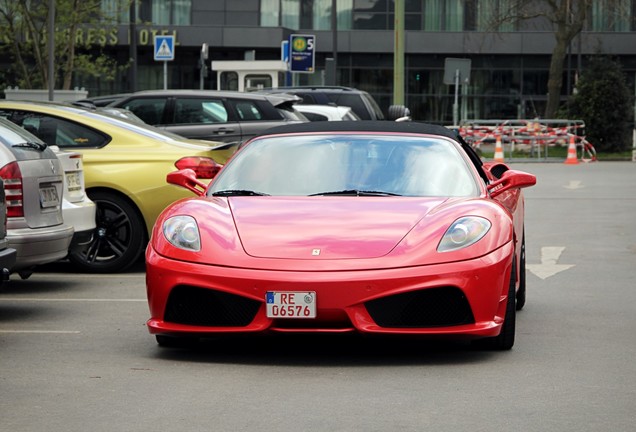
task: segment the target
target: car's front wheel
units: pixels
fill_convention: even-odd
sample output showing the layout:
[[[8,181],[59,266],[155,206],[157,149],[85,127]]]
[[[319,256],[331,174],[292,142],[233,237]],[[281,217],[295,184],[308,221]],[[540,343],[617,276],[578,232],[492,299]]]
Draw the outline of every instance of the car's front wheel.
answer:
[[[516,298],[516,311],[522,310],[526,302],[526,263],[525,240],[525,231],[522,237],[521,254],[520,258],[519,275],[519,287],[517,291]]]
[[[114,193],[103,191],[89,191],[88,196],[97,205],[96,220],[96,228],[91,242],[81,249],[72,251],[69,255],[69,260],[80,270],[96,273],[109,273],[123,271],[132,265],[140,256],[144,248],[146,239],[144,223],[135,206],[126,199]]]

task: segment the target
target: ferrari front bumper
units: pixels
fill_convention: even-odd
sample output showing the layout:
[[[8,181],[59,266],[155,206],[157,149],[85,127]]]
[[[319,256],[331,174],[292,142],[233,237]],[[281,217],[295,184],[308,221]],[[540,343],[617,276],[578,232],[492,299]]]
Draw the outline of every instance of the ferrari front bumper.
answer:
[[[349,332],[479,337],[498,336],[504,318],[514,248],[510,243],[485,256],[467,261],[422,266],[358,271],[271,271],[203,265],[167,259],[149,248],[146,257],[147,269],[146,278],[150,315],[147,325],[151,334],[177,335],[181,334],[198,335],[247,332]],[[266,292],[316,292],[316,318],[271,319],[266,316]]]

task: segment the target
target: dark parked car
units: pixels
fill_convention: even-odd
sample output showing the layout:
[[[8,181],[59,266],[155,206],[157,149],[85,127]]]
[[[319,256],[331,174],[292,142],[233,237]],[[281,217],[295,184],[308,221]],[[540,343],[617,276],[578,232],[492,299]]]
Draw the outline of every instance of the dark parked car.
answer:
[[[346,106],[351,107],[354,112],[363,120],[395,120],[409,116],[408,109],[401,105],[394,105],[390,106],[386,118],[377,103],[368,92],[353,88],[348,87],[328,86],[295,86],[293,87],[280,87],[261,90],[257,93],[268,94],[290,94],[298,96],[302,98],[301,104]]]
[[[242,142],[274,126],[307,121],[305,117],[294,109],[293,105],[301,100],[297,97],[285,94],[277,95],[267,95],[229,91],[173,90],[138,91],[107,105],[128,110],[148,124],[162,128],[187,138],[231,142]]]

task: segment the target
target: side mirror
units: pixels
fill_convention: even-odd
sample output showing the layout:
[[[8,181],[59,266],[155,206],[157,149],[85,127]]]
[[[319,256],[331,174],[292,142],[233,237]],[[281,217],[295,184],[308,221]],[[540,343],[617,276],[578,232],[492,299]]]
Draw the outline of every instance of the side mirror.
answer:
[[[492,183],[487,187],[491,197],[495,197],[506,191],[513,189],[519,189],[532,186],[536,184],[536,176],[525,172],[513,170],[508,170],[503,173],[500,179]]]
[[[195,171],[191,169],[184,169],[168,173],[166,179],[168,183],[178,186],[183,187],[191,191],[197,195],[202,196],[205,192],[207,185],[204,183],[198,180]]]

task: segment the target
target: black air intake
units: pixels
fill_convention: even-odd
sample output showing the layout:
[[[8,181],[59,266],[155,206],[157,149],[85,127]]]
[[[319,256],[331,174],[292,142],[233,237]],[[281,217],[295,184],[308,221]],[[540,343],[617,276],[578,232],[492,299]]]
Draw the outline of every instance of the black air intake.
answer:
[[[171,292],[167,303],[164,321],[186,325],[205,326],[236,327],[246,326],[252,322],[260,306],[260,302],[240,296],[219,291],[190,286],[177,286]]]
[[[463,325],[473,323],[474,319],[469,303],[461,290],[455,287],[440,287],[408,292],[376,299],[365,303],[367,310],[378,326],[389,328],[422,328]]]

